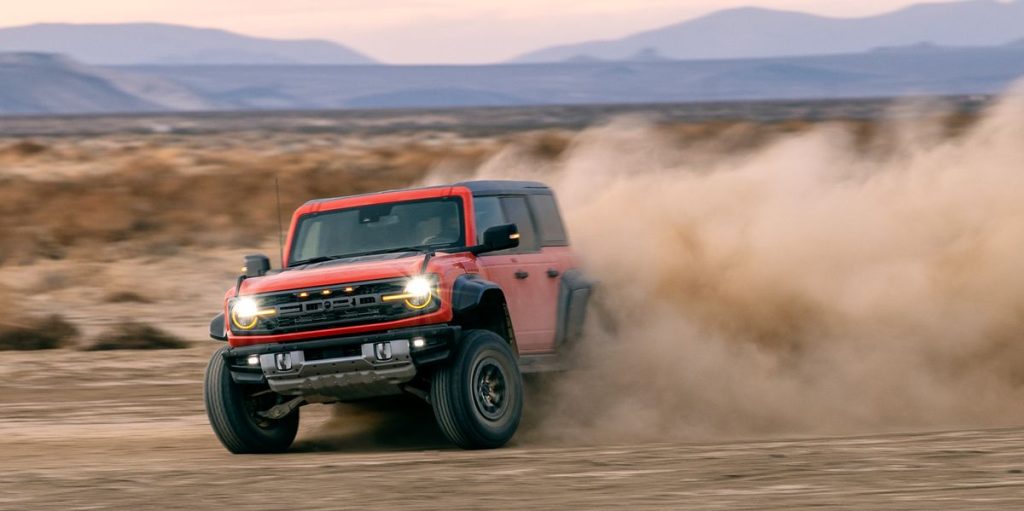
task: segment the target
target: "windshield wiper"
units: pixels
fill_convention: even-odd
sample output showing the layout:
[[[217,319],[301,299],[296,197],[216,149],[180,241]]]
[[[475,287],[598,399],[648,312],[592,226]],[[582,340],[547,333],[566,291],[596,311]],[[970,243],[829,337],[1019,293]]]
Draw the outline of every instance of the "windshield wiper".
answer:
[[[325,262],[343,259],[357,258],[360,257],[390,253],[411,252],[420,250],[415,248],[394,248],[388,249],[364,252],[343,255],[323,256],[319,256],[294,262],[289,266],[294,267]]]
[[[350,255],[344,257],[359,257],[377,255],[395,253],[415,252],[424,253],[432,252],[436,249],[431,246],[412,246],[410,247],[400,247],[363,252]]]
[[[300,266],[318,263],[330,261],[340,259],[345,256],[319,256],[313,258],[297,261],[291,264],[290,266]]]
[[[424,273],[425,272],[429,262],[435,254],[439,247],[435,245],[418,245],[420,246],[409,247],[395,250],[398,251],[407,251],[412,252],[414,251],[425,255],[421,266],[420,273]]]
[[[415,252],[425,255],[421,266],[420,273],[424,273],[431,258],[432,258],[439,247],[432,245],[420,245],[418,246],[395,248],[374,251],[361,254],[359,256],[371,255],[375,255],[391,253]]]
[[[342,259],[346,259],[384,254],[410,252],[416,252],[426,255],[425,263],[433,256],[438,247],[430,245],[421,245],[423,246],[401,247],[377,250],[343,255],[327,256],[320,256],[308,259],[297,261],[291,264],[292,267],[318,263]]]

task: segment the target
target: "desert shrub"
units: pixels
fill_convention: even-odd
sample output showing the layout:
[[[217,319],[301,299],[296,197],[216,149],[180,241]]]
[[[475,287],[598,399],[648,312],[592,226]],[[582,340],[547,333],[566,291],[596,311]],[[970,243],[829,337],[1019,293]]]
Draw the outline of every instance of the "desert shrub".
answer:
[[[104,298],[105,301],[109,303],[141,303],[146,304],[153,303],[153,299],[133,291],[122,290],[120,291],[113,291],[107,294]]]
[[[571,143],[571,139],[568,135],[553,131],[546,131],[537,135],[530,141],[531,145],[531,149],[534,155],[543,159],[553,160],[561,156],[567,149]]]
[[[0,350],[8,350],[21,351],[54,349],[68,346],[79,333],[78,328],[57,314],[44,317],[31,318],[20,322],[6,322],[0,319]]]
[[[286,224],[292,211],[306,200],[405,187],[422,181],[442,168],[451,177],[466,177],[496,153],[511,144],[544,162],[561,158],[577,134],[569,128],[502,132],[494,137],[464,138],[425,134],[379,138],[362,136],[307,138],[251,132],[228,132],[199,137],[134,136],[30,141],[0,138],[0,166],[55,168],[54,179],[41,179],[18,173],[0,172],[0,264],[30,264],[40,259],[102,258],[107,248],[119,255],[173,257],[186,247],[249,247],[276,236],[278,221],[276,180],[279,184],[281,213]],[[816,123],[801,120],[764,122],[723,119],[659,124],[657,132],[671,143],[696,149],[688,153],[699,157],[704,143],[709,154],[749,150],[782,136],[812,129]],[[878,136],[877,121],[842,121],[865,148]],[[965,114],[949,118],[951,133],[969,125],[976,116]],[[47,289],[61,289],[60,275],[54,275]]]
[[[66,289],[72,286],[73,277],[68,270],[49,270],[42,273],[35,284],[35,288],[40,291],[49,292]]]
[[[180,349],[189,347],[188,342],[157,327],[148,324],[135,322],[126,322],[116,326],[99,335],[93,343],[84,349],[88,351],[127,350]]]
[[[16,156],[32,156],[43,152],[47,150],[48,146],[32,140],[23,140],[14,143],[6,147],[2,152],[15,155]]]

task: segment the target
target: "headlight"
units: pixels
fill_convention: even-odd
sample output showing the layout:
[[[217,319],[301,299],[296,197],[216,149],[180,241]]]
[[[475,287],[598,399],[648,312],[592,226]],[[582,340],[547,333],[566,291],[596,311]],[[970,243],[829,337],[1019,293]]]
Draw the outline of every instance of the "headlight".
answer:
[[[422,308],[429,304],[433,293],[433,287],[432,282],[423,277],[413,277],[407,284],[404,291],[409,296],[406,300],[406,304],[414,308]]]
[[[272,315],[276,313],[275,309],[260,310],[256,301],[251,298],[242,298],[235,301],[231,308],[231,315],[232,323],[238,328],[242,330],[249,330],[255,327],[260,316]]]
[[[399,294],[383,296],[381,300],[386,301],[404,300],[407,307],[414,309],[421,309],[425,308],[432,302],[436,286],[434,280],[430,278],[422,276],[418,276],[410,279],[406,284],[403,293]]]

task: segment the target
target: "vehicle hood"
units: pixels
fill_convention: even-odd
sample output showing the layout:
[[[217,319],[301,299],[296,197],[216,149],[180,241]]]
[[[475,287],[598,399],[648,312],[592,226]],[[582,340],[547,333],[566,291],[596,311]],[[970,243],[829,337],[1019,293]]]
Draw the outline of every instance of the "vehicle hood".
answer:
[[[360,259],[331,261],[299,267],[260,277],[249,278],[243,281],[240,290],[240,295],[250,295],[310,288],[414,275],[419,274],[425,256],[421,253],[393,258],[375,258],[371,260]]]

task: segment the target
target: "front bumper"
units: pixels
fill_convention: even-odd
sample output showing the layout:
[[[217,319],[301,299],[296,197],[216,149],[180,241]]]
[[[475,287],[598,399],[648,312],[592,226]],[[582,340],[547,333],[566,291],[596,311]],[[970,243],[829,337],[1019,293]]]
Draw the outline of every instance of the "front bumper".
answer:
[[[302,396],[311,402],[346,401],[401,393],[401,386],[415,378],[422,367],[447,359],[459,337],[460,327],[437,325],[428,327],[411,328],[374,334],[300,342],[265,344],[233,348],[225,351],[224,355],[236,383],[265,383],[274,391],[283,395]]]

